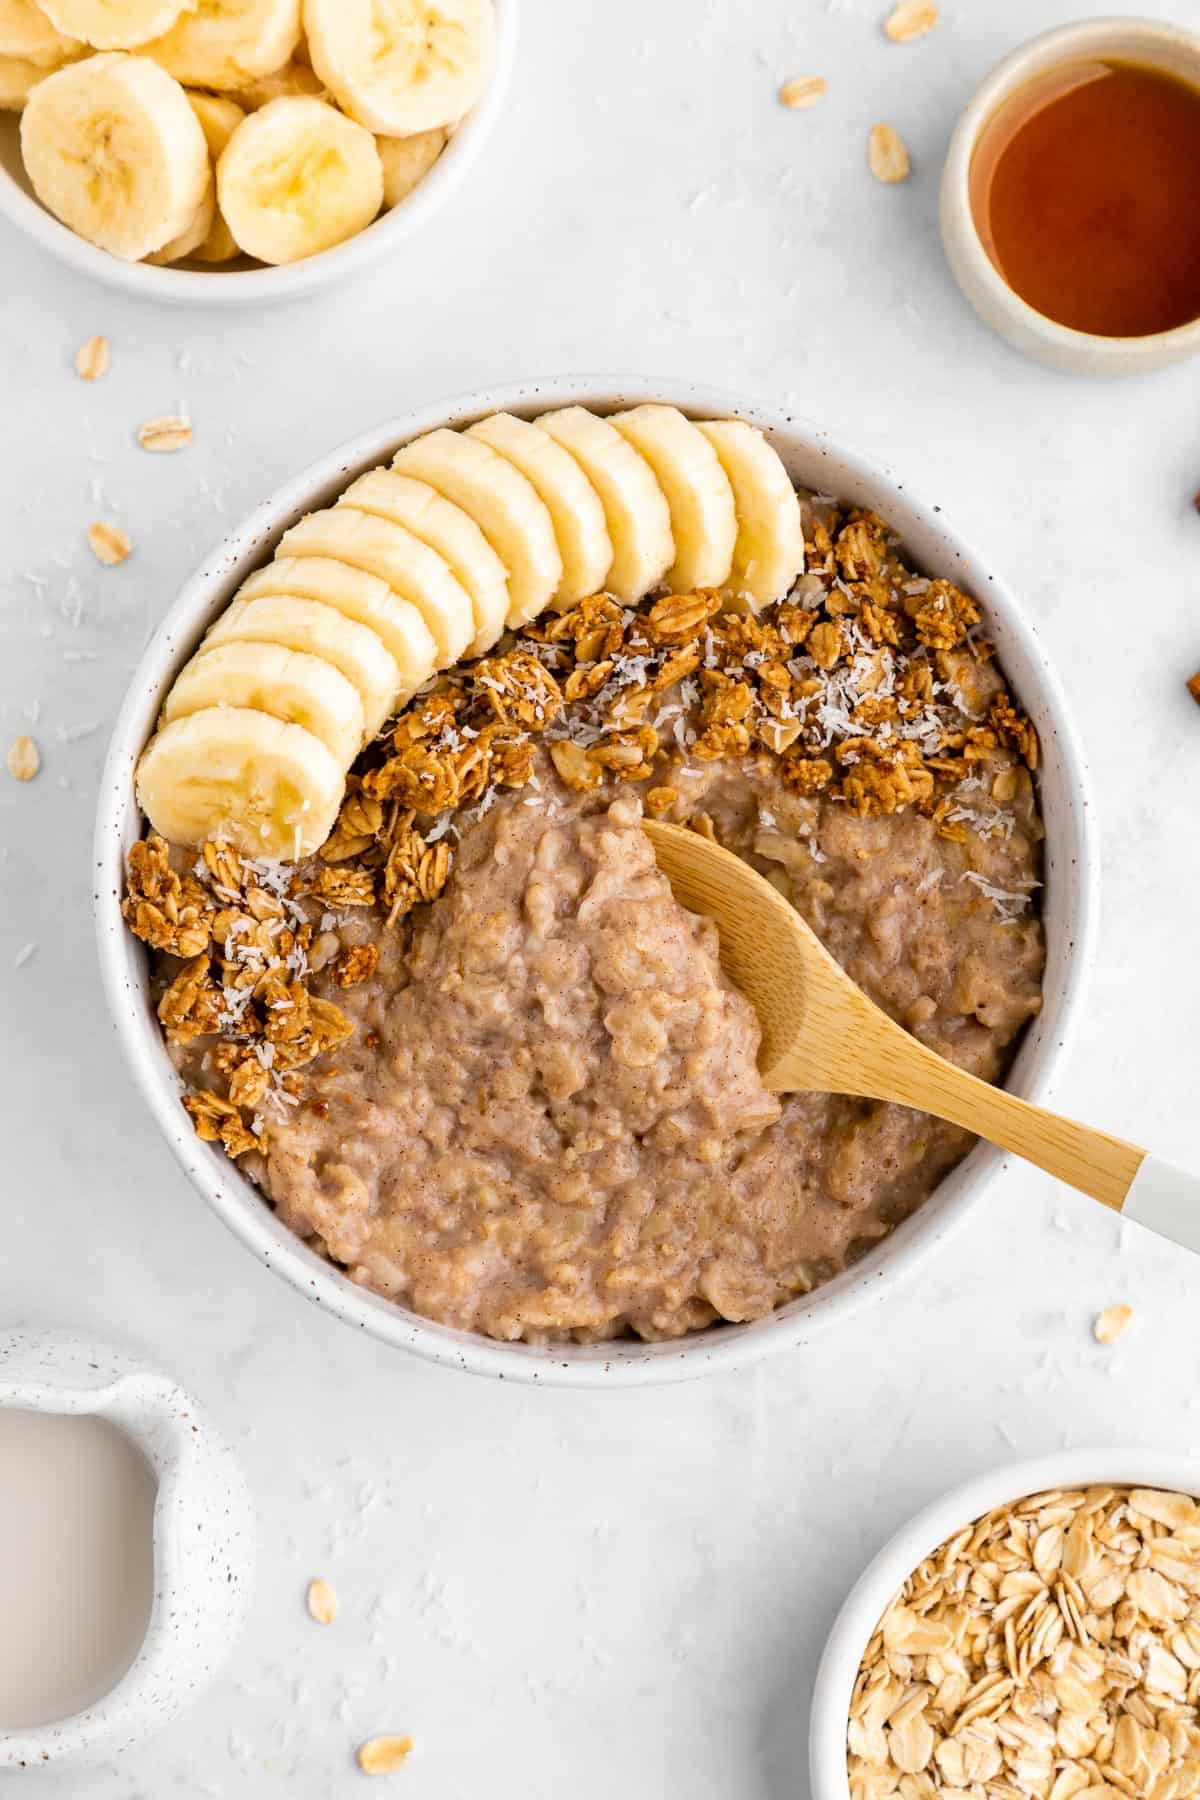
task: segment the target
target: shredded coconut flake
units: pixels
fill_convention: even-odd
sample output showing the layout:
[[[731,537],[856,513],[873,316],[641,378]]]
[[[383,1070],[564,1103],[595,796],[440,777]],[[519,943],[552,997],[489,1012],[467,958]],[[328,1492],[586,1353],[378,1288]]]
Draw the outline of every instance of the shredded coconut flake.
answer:
[[[991,901],[999,917],[1005,922],[1014,922],[1030,907],[1031,894],[1005,889],[976,871],[965,871],[960,879],[974,884],[984,896]],[[1035,883],[1035,888],[1041,884]]]

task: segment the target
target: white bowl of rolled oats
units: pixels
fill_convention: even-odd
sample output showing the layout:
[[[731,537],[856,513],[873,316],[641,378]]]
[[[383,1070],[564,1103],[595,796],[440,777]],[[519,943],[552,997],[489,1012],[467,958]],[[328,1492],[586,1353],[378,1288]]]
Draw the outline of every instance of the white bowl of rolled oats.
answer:
[[[813,1800],[931,1800],[942,1792],[1039,1800],[1114,1800],[1117,1794],[1177,1800],[1200,1789],[1200,1503],[1200,1466],[1193,1457],[1146,1449],[1079,1449],[1003,1465],[952,1490],[909,1521],[876,1556],[850,1593],[831,1631],[815,1684],[809,1737]]]
[[[97,813],[95,897],[102,971],[118,1034],[140,1090],[192,1182],[243,1243],[314,1302],[363,1330],[433,1360],[492,1376],[598,1387],[693,1377],[801,1343],[914,1269],[978,1203],[1005,1159],[907,1114],[802,1095],[775,1152],[745,1041],[720,1040],[708,1093],[684,1093],[665,1135],[636,1113],[649,1084],[594,1067],[598,1017],[613,1040],[612,1063],[661,1066],[664,981],[593,1009],[586,1033],[562,1006],[535,1043],[504,985],[530,962],[529,935],[552,939],[559,975],[597,947],[578,942],[570,886],[597,852],[586,813],[598,763],[613,783],[621,918],[664,922],[627,793],[658,816],[680,817],[683,779],[705,794],[697,828],[754,832],[746,846],[822,908],[857,978],[931,1042],[1026,1096],[1041,1098],[1077,1008],[1091,939],[1096,871],[1083,763],[1057,682],[1030,626],[989,565],[897,480],[803,422],[720,391],[670,380],[595,378],[535,382],[426,407],[339,448],[251,515],[182,591],[138,669],[114,732]],[[251,857],[237,868],[214,845],[171,872],[139,806],[134,775],[153,732],[171,781],[141,784],[147,812],[179,802],[179,748],[218,726],[213,705],[196,713],[196,645],[221,620],[203,673],[245,684],[262,659],[240,647],[287,614],[290,680],[323,646],[373,694],[362,621],[390,619],[387,581],[355,574],[353,626],[320,643],[296,622],[352,603],[331,558],[379,567],[379,531],[362,510],[411,507],[473,421],[471,462],[523,448],[518,420],[543,419],[585,454],[622,408],[647,408],[623,428],[660,427],[689,442],[690,421],[743,420],[780,458],[768,512],[789,500],[788,478],[804,496],[809,571],[770,612],[721,611],[701,577],[677,596],[647,580],[640,604],[586,598],[508,630],[481,661],[445,647],[436,686],[409,687],[393,736],[369,737],[311,880]],[[651,958],[682,942],[701,1016],[729,1020],[742,1002],[722,988],[714,948],[670,925],[638,950]],[[789,765],[746,825],[743,788],[725,792],[724,743],[768,765],[769,727]],[[870,732],[890,708],[879,687],[843,702],[867,653],[892,670],[910,740],[901,758]],[[484,727],[499,785],[415,807],[403,783],[463,777]],[[654,697],[658,751],[635,751],[656,729],[605,713],[609,661],[626,705],[631,679]],[[254,1030],[228,970],[273,933],[283,950],[254,993]],[[496,718],[496,693],[522,664],[539,677],[529,725]],[[729,1180],[777,1248],[726,1227],[729,1145],[743,1146]],[[489,1003],[457,1013],[440,999],[478,956]],[[314,843],[337,810],[338,766],[309,747],[301,777],[332,799]],[[500,861],[534,868],[536,896],[488,884],[493,832]],[[401,956],[386,932],[397,921],[423,951],[388,993],[379,984]],[[853,916],[872,842],[880,849],[870,925]],[[335,939],[310,1001],[296,988],[325,938]],[[766,631],[787,696],[768,713]],[[708,710],[691,712],[681,664],[698,671]],[[824,1144],[840,1191],[825,1194],[812,1143]],[[206,1006],[226,1038],[192,1049]],[[543,810],[556,847],[528,864]],[[256,741],[276,755],[281,727],[255,720]],[[482,937],[463,910],[472,893],[487,901]],[[627,982],[628,959],[619,956],[595,991]],[[944,948],[950,903],[959,922],[958,961]],[[366,913],[373,879],[387,918]],[[329,917],[295,911],[325,895]],[[795,708],[812,706],[802,743]],[[432,727],[438,707],[462,725]],[[741,1108],[722,1137],[723,1107]]]

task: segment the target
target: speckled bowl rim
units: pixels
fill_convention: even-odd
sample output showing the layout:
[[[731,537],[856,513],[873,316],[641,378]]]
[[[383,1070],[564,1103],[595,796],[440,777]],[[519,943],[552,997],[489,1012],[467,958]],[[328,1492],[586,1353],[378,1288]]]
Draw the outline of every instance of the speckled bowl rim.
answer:
[[[313,464],[250,515],[212,554],[183,589],[141,659],[116,722],[100,786],[94,847],[94,901],[102,979],[118,1037],[143,1096],[191,1182],[245,1245],[313,1302],[364,1332],[437,1363],[488,1376],[566,1386],[614,1387],[680,1380],[738,1368],[808,1340],[918,1268],[990,1193],[1007,1159],[992,1146],[978,1145],[916,1213],[855,1267],[761,1321],[716,1327],[669,1343],[614,1342],[585,1346],[504,1344],[433,1323],[367,1291],[325,1263],[279,1222],[258,1191],[219,1150],[197,1140],[179,1102],[180,1088],[148,999],[146,955],[125,928],[118,909],[124,854],[142,826],[133,795],[133,770],[170,681],[246,573],[266,559],[284,530],[304,512],[329,502],[355,474],[389,457],[398,444],[440,425],[459,426],[496,409],[530,413],[577,402],[603,411],[649,399],[669,401],[696,416],[737,416],[763,428],[797,476],[815,488],[874,505],[896,523],[920,567],[958,580],[979,596],[1003,663],[1042,737],[1049,956],[1043,1009],[1021,1045],[1008,1085],[1027,1097],[1042,1097],[1078,1012],[1095,929],[1098,864],[1084,759],[1063,693],[1032,626],[988,564],[943,522],[940,507],[914,501],[902,479],[844,447],[829,431],[725,391],[672,378],[597,376],[525,382],[429,404],[364,433]]]
[[[0,211],[22,235],[67,266],[106,285],[154,302],[210,308],[272,304],[294,299],[355,275],[388,255],[419,230],[450,200],[476,161],[506,100],[515,58],[519,0],[496,0],[496,59],[491,78],[478,103],[456,128],[436,163],[409,196],[346,242],[296,263],[274,267],[230,268],[179,268],[121,261],[72,232],[32,197],[0,156]]]
[[[843,1602],[826,1641],[814,1685],[809,1732],[810,1800],[850,1800],[846,1763],[846,1730],[851,1696],[863,1652],[881,1616],[912,1570],[955,1532],[995,1508],[1039,1492],[1101,1485],[1167,1488],[1200,1497],[1200,1457],[1146,1447],[1061,1449],[996,1465],[941,1494],[906,1521],[869,1562]]]

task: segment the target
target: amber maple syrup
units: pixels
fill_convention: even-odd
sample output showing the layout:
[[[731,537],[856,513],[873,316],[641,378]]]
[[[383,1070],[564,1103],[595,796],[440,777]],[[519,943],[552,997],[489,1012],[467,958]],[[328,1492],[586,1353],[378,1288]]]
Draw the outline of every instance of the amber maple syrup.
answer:
[[[1200,89],[1158,71],[1131,63],[1090,61],[1070,63],[1030,82],[1003,104],[982,131],[973,156],[970,180],[972,212],[987,254],[1010,287],[1037,311],[1061,324],[1094,335],[1131,338],[1167,331],[1200,318]]]

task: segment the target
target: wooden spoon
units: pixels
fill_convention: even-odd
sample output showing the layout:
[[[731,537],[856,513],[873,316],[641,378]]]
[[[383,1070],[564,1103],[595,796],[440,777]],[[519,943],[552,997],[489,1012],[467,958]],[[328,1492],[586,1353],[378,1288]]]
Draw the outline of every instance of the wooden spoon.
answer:
[[[759,1065],[766,1088],[779,1092],[805,1090],[849,1094],[902,1104],[942,1118],[1017,1154],[1111,1208],[1188,1247],[1200,1251],[1200,1181],[1127,1142],[1053,1114],[973,1076],[928,1049],[883,1012],[851,980],[790,903],[742,859],[686,828],[647,821],[644,826],[676,898],[688,909],[711,917],[718,927],[722,968],[755,1007],[762,1030]]]

